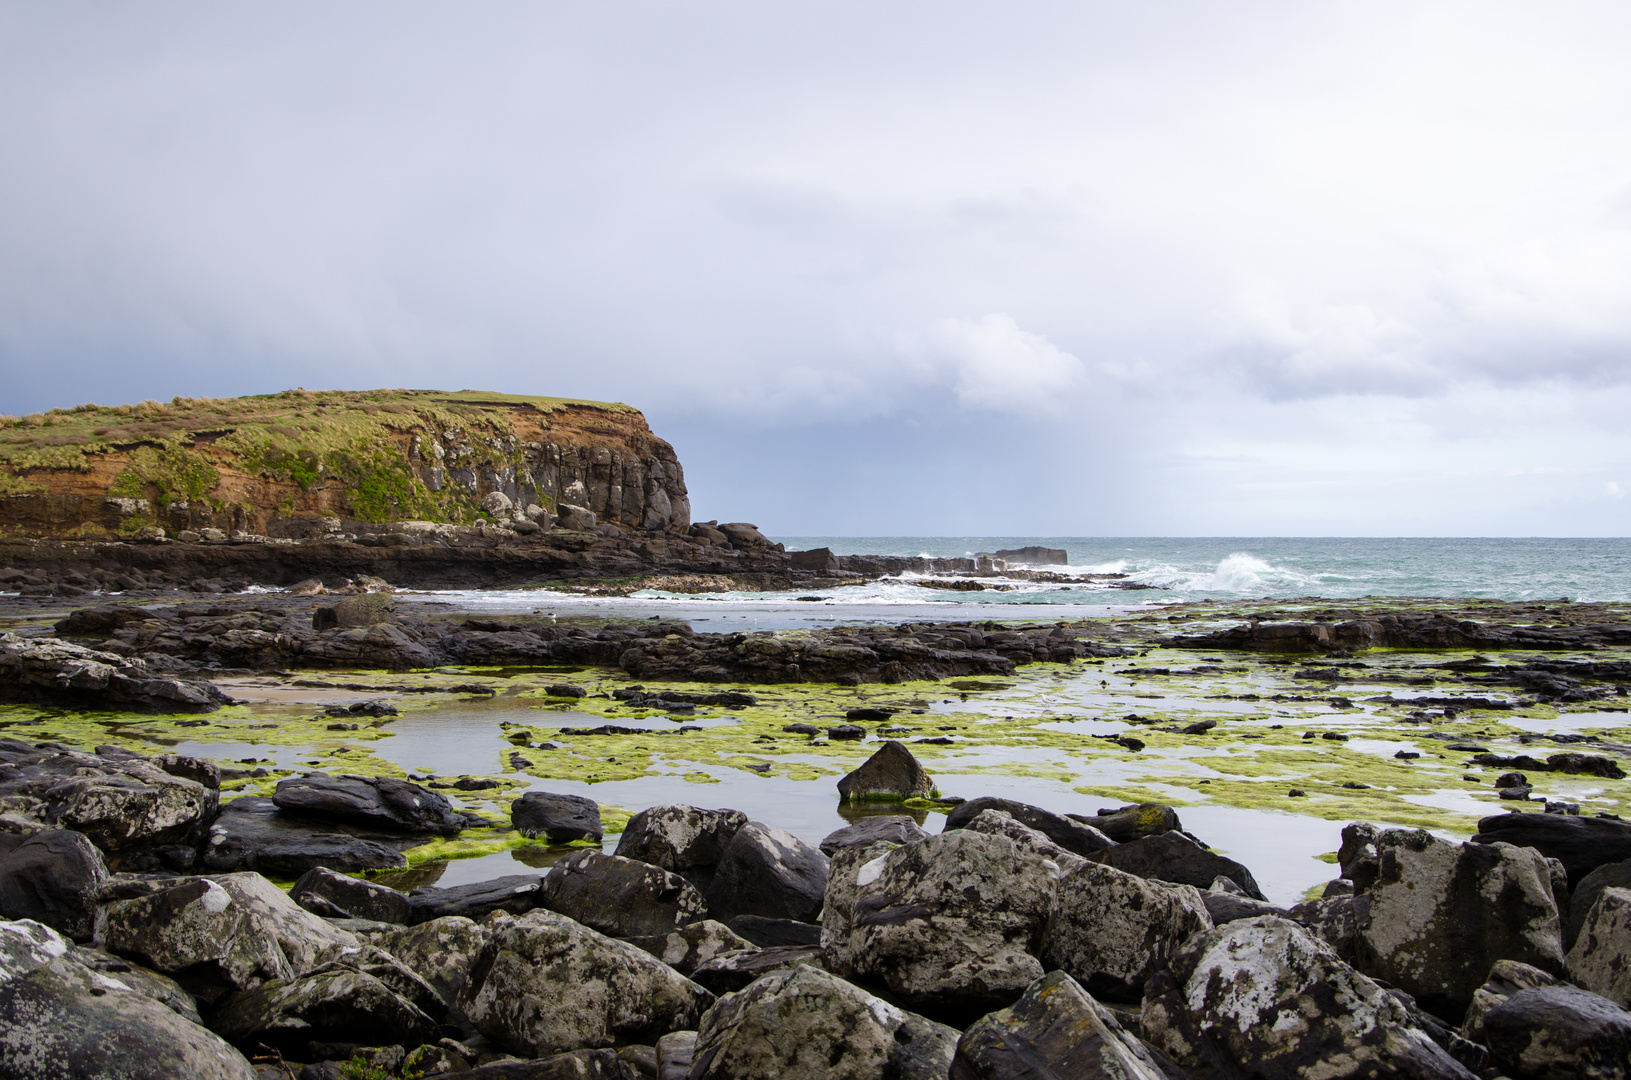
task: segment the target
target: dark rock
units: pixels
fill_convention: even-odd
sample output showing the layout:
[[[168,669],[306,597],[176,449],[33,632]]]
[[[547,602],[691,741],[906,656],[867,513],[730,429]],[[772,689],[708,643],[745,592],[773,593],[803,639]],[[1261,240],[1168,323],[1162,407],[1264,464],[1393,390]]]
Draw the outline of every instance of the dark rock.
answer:
[[[657,1040],[656,1048],[658,1056],[658,1080],[687,1080],[694,1061],[694,1052],[697,1035],[695,1031],[669,1033]]]
[[[648,808],[635,815],[626,826],[615,852],[619,856],[637,859],[680,874],[701,887],[705,886],[734,836],[748,821],[746,814],[730,809],[708,810],[681,804],[664,804]]]
[[[821,912],[829,861],[826,856],[789,832],[760,822],[749,822],[736,832],[720,859],[707,893],[708,909],[715,919],[727,921],[739,915],[759,915],[771,918],[813,921]]]
[[[582,698],[586,696],[587,692],[584,688],[570,684],[551,684],[546,687],[546,694],[553,697]]]
[[[506,875],[484,882],[461,886],[415,890],[409,897],[411,925],[452,916],[480,919],[495,911],[517,914],[528,912],[540,905],[543,876],[538,874]]]
[[[1478,1042],[1484,1041],[1483,1020],[1490,1010],[1522,990],[1559,985],[1561,979],[1531,966],[1514,961],[1502,960],[1495,964],[1484,984],[1475,992],[1462,1027],[1467,1037]]]
[[[1572,889],[1564,929],[1564,948],[1572,948],[1587,917],[1602,890],[1610,887],[1631,888],[1631,860],[1601,865],[1582,878]]]
[[[1290,917],[1288,910],[1239,894],[1214,891],[1201,892],[1201,899],[1214,925],[1264,916]]]
[[[271,799],[277,807],[289,813],[395,832],[451,836],[460,831],[464,823],[445,797],[424,787],[390,777],[367,778],[355,776],[332,777],[321,772],[302,777],[280,780]]]
[[[962,803],[949,813],[943,831],[947,832],[961,828],[985,810],[995,810],[1007,813],[1017,821],[1045,835],[1048,839],[1066,850],[1085,857],[1115,846],[1113,841],[1093,827],[1067,817],[1016,801],[997,797],[981,797]]]
[[[48,638],[22,638],[8,633],[0,635],[0,700],[35,702],[81,709],[174,713],[214,711],[231,700],[209,682],[182,679],[154,672],[144,660],[87,648],[72,642]]]
[[[445,1004],[448,1022],[473,1035],[474,1029],[457,1005],[458,998],[467,983],[469,974],[487,943],[488,935],[484,928],[467,917],[447,916],[405,928],[388,928],[370,935],[375,945],[396,959],[430,986]]]
[[[845,718],[849,720],[866,721],[886,721],[892,718],[897,710],[863,707],[846,710]]]
[[[664,1033],[694,1028],[714,996],[634,945],[608,938],[556,913],[539,910],[520,916],[495,916],[487,925],[491,936],[460,998],[459,1004],[481,1033],[509,1049],[540,1056],[576,1049],[595,1049],[630,1043],[651,1044]]]
[[[1046,967],[1066,972],[1096,996],[1127,1003],[1139,1002],[1147,979],[1166,967],[1169,958],[1194,934],[1212,929],[1212,921],[1198,891],[1190,887],[1158,884],[1107,866],[1080,860],[1063,874],[1039,956]]]
[[[936,792],[932,778],[905,746],[894,740],[883,744],[866,762],[840,779],[837,785],[840,796],[845,800],[858,802],[873,799],[888,799],[929,798]]]
[[[1208,1063],[1221,1075],[1280,1077],[1391,1077],[1412,1080],[1470,1080],[1474,1077],[1413,1022],[1406,1004],[1372,980],[1352,968],[1295,922],[1269,917],[1232,922],[1193,938],[1147,986],[1142,1015],[1145,1036],[1156,1048],[1182,1064]]]
[[[1631,1070],[1631,1013],[1600,996],[1570,985],[1519,990],[1483,1016],[1482,1032],[1497,1065],[1526,1080],[1573,1080],[1590,1077],[1625,1077]]]
[[[644,862],[585,849],[557,861],[544,878],[537,904],[569,917],[597,931],[615,937],[660,935],[703,918],[706,909],[701,896],[688,881],[676,874]]]
[[[1353,896],[1349,895],[1317,899],[1303,902],[1293,906],[1286,916],[1302,925],[1332,948],[1344,962],[1352,964],[1358,961],[1357,940],[1360,928],[1368,919],[1370,896]]]
[[[370,974],[346,968],[334,968],[287,980],[274,980],[230,996],[214,1012],[211,1022],[213,1029],[236,1045],[249,1048],[267,1044],[292,1056],[303,1056],[312,1042],[417,1045],[437,1038],[437,1023],[384,982]]]
[[[162,758],[124,757],[112,758],[66,753],[54,764],[74,771],[44,792],[40,817],[61,828],[83,833],[106,854],[110,869],[188,869],[194,861],[205,823],[217,813],[218,788],[168,771]],[[190,765],[177,767],[179,772],[197,771],[209,778],[210,772],[190,769]]]
[[[827,728],[827,734],[830,739],[837,740],[863,740],[867,734],[866,729],[854,724],[844,724]]]
[[[917,842],[930,836],[912,818],[904,815],[892,816],[877,815],[867,817],[834,831],[821,841],[818,849],[830,858],[840,849],[850,847],[865,847],[880,841],[898,844]]]
[[[1566,970],[1571,981],[1624,1007],[1631,1003],[1631,889],[1607,887],[1599,890],[1584,922],[1578,938],[1566,959]]]
[[[89,941],[94,930],[97,894],[108,875],[101,853],[82,833],[64,830],[47,830],[30,835],[8,853],[0,856],[0,918],[11,920],[30,919],[54,929],[77,941]]]
[[[629,1080],[629,1075],[617,1052],[610,1049],[574,1051],[525,1062],[497,1062],[465,1071],[442,1074],[438,1080]]]
[[[61,956],[0,985],[0,1073],[10,1080],[59,1080],[66,1077],[119,1077],[134,1080],[171,1080],[180,1076],[200,1080],[253,1080],[258,1075],[248,1061],[224,1041],[178,1010],[97,971]]]
[[[594,800],[579,796],[528,791],[511,804],[511,819],[516,829],[529,838],[543,836],[553,843],[566,843],[579,840],[601,841],[603,835],[599,806]]]
[[[328,609],[332,614],[332,626],[341,630],[374,626],[391,622],[395,609],[394,598],[387,592],[369,592],[346,597]]]
[[[803,966],[759,979],[744,990],[722,999],[702,1017],[695,1044],[690,1080],[744,1080],[748,1077],[773,1077],[800,1080],[817,1077],[928,1080],[947,1076],[958,1032],[923,1017],[894,1008],[853,985],[813,967]]]
[[[314,867],[303,874],[289,891],[290,900],[326,918],[330,913],[313,905],[319,901],[327,908],[336,909],[347,917],[404,925],[409,921],[410,905],[407,896],[389,887],[348,876],[323,867]]]
[[[819,945],[821,940],[821,928],[813,923],[754,915],[741,915],[731,920],[729,926],[732,932],[761,948]]]
[[[1531,849],[1485,844],[1451,844],[1420,830],[1390,830],[1377,835],[1380,863],[1378,879],[1368,892],[1369,912],[1356,941],[1360,969],[1409,993],[1433,1014],[1459,1020],[1493,963],[1503,959],[1520,961],[1555,973],[1562,970],[1561,930],[1551,870],[1543,856]]]
[[[1115,846],[1093,856],[1095,860],[1139,876],[1206,889],[1218,876],[1233,880],[1251,899],[1266,900],[1251,873],[1240,863],[1210,851],[1181,832],[1168,832]]]
[[[244,795],[225,804],[210,827],[198,861],[201,868],[211,872],[229,872],[244,869],[294,878],[317,866],[345,873],[405,867],[406,859],[395,845],[403,843],[401,836],[375,833],[371,835],[346,825],[328,825],[320,832],[311,820],[281,812],[271,798]]]
[[[1178,814],[1170,805],[1152,803],[1144,803],[1100,811],[1096,816],[1066,815],[1072,819],[1093,827],[1117,843],[1129,843],[1147,836],[1154,836],[1183,829]]]
[[[1546,856],[1563,862],[1571,888],[1593,870],[1605,864],[1631,860],[1631,823],[1598,818],[1524,813],[1510,813],[1480,819],[1477,832],[1470,842],[1480,844],[1506,843],[1536,849]]]
[[[1110,1011],[1098,1003],[1067,974],[1057,970],[1032,983],[1011,1007],[988,1015],[969,1027],[960,1037],[949,1075],[950,1080],[1043,1080],[1056,1077],[1114,1077],[1118,1080],[1167,1080],[1167,1075],[1148,1047],[1136,1036],[1127,1032]]]
[[[787,733],[806,735],[817,735],[821,733],[821,729],[806,723],[795,723],[783,726],[782,730]]]
[[[790,971],[801,966],[820,967],[821,961],[819,945],[769,947],[732,952],[715,957],[697,966],[689,977],[694,981],[716,995],[721,996],[742,990],[759,979],[769,975]]]

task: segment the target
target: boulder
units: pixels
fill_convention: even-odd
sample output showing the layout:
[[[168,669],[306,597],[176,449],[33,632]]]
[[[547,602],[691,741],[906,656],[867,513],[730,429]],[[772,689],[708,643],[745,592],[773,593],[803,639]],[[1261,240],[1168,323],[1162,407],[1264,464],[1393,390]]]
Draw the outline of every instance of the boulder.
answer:
[[[877,980],[906,1005],[938,1015],[969,1019],[1010,1004],[1045,971],[1037,956],[1054,902],[1060,871],[1006,837],[959,829],[890,851],[858,868],[851,909],[839,919],[848,928],[843,943],[833,943],[851,974]]]
[[[0,700],[25,701],[83,709],[172,713],[214,711],[231,700],[208,681],[182,679],[153,672],[143,660],[92,649],[72,642],[51,638],[27,638],[0,632]]]
[[[302,777],[278,781],[272,800],[278,808],[288,813],[399,833],[453,836],[463,827],[464,821],[443,795],[418,785],[390,777],[367,778],[355,776],[332,777],[322,773],[313,773]]]
[[[901,845],[879,841],[864,847],[847,847],[839,849],[830,860],[828,883],[824,896],[821,926],[822,966],[828,971],[845,978],[852,978],[856,966],[853,952],[856,936],[851,934],[855,900],[860,892],[859,871]],[[869,872],[869,883],[876,877]]]
[[[1371,979],[1341,961],[1329,947],[1289,920],[1268,917],[1232,922],[1197,936],[1173,957],[1168,970],[1155,976],[1147,987],[1142,1012],[1143,1033],[1157,1049],[1182,1063],[1216,1062],[1222,1075],[1304,1078],[1395,1077],[1404,1080],[1472,1080],[1473,1075],[1414,1024],[1404,1003]]]
[[[726,920],[746,914],[813,922],[821,911],[829,865],[828,857],[787,831],[759,822],[749,822],[735,833],[721,858],[707,892],[708,909],[715,918]]]
[[[1143,803],[1102,811],[1093,816],[1069,815],[1072,819],[1095,828],[1117,843],[1129,843],[1147,836],[1153,836],[1183,829],[1178,814],[1171,806],[1155,803]]]
[[[1095,860],[1135,875],[1205,889],[1218,877],[1226,877],[1238,885],[1251,899],[1266,900],[1249,869],[1236,861],[1216,854],[1181,832],[1167,832],[1118,845],[1094,856]]]
[[[356,938],[295,905],[281,890],[255,873],[184,879],[177,886],[105,905],[101,937],[107,950],[133,958],[158,971],[175,975],[189,992],[211,1001],[228,991],[251,989],[270,979],[287,980],[358,944]]]
[[[357,1043],[365,1045],[416,1045],[437,1039],[437,1023],[380,979],[348,967],[335,967],[287,980],[275,979],[229,997],[212,1013],[211,1028],[233,1043],[249,1049],[265,1044],[297,1057],[306,1057],[312,1043]]]
[[[1607,819],[1554,814],[1513,812],[1481,819],[1472,842],[1482,844],[1504,843],[1533,848],[1563,864],[1571,888],[1597,867],[1610,863],[1631,860],[1631,823]]]
[[[565,843],[581,840],[601,841],[603,836],[599,806],[594,800],[579,796],[529,791],[511,804],[512,824],[522,835],[531,838],[543,836],[553,843]]]
[[[35,833],[0,858],[0,918],[11,920],[29,919],[48,926],[77,941],[89,941],[94,930],[97,892],[108,876],[101,852],[81,833],[65,830],[47,830]]]
[[[538,905],[563,914],[597,931],[615,937],[660,935],[703,918],[706,910],[701,896],[686,879],[650,864],[593,850],[578,851],[556,862],[543,879]]]
[[[760,978],[804,966],[819,967],[821,962],[819,945],[803,945],[752,949],[720,955],[697,966],[689,978],[718,996],[741,991]]]
[[[540,909],[521,916],[496,915],[486,924],[491,936],[458,1002],[480,1033],[511,1050],[535,1056],[628,1043],[651,1043],[667,1032],[694,1028],[715,997],[636,946],[603,936],[563,916]]]
[[[658,1039],[656,1045],[658,1064],[657,1080],[688,1080],[693,1061],[697,1034],[694,1030],[670,1033]]]
[[[534,874],[509,875],[483,882],[446,888],[427,888],[416,890],[409,896],[411,925],[452,916],[479,919],[497,911],[520,915],[539,906],[544,875]]]
[[[501,491],[494,491],[486,493],[480,501],[481,508],[489,514],[497,516],[511,512],[514,508],[514,504],[510,497]]]
[[[334,831],[320,831],[311,820],[281,812],[269,797],[241,796],[224,804],[217,818],[209,825],[199,859],[199,868],[214,874],[245,870],[296,877],[317,865],[344,873],[406,867],[406,857],[393,845],[404,843],[399,835],[376,833],[371,835],[344,825],[329,825]]]
[[[957,1031],[912,1013],[905,1012],[828,973],[807,966],[762,978],[744,990],[724,997],[703,1016],[694,1047],[690,1080],[745,1080],[768,1077],[793,1080],[944,1080],[956,1047]]]
[[[594,512],[582,506],[564,503],[557,504],[557,528],[570,531],[591,531],[597,526],[597,518]]]
[[[1270,916],[1290,918],[1290,913],[1285,909],[1264,901],[1255,900],[1243,894],[1209,890],[1200,894],[1203,903],[1214,926],[1242,919]]]
[[[1570,981],[1623,1007],[1631,1005],[1631,889],[1611,887],[1600,890],[1575,944],[1566,957],[1566,970]]]
[[[1560,981],[1557,977],[1534,967],[1514,961],[1501,960],[1494,965],[1485,983],[1475,992],[1462,1026],[1467,1037],[1480,1043],[1484,1041],[1483,1020],[1490,1010],[1522,990],[1559,985]]]
[[[840,779],[837,785],[840,796],[846,801],[861,802],[872,800],[899,800],[931,797],[936,793],[932,778],[906,747],[897,741],[886,741],[867,761]]]
[[[69,943],[55,930],[31,920],[0,921],[0,984],[19,977],[69,952]]]
[[[65,1077],[118,1077],[133,1080],[172,1080],[178,1076],[199,1080],[253,1080],[258,1075],[248,1061],[221,1038],[181,1012],[117,980],[62,956],[0,985],[0,1073],[10,1080],[58,1080]]]
[[[1582,878],[1572,887],[1564,927],[1564,945],[1566,949],[1573,947],[1590,911],[1603,890],[1610,887],[1631,888],[1631,860],[1605,864],[1596,868]]]
[[[1214,928],[1200,893],[1191,886],[1166,886],[1102,865],[1083,861],[1063,875],[1039,957],[1048,969],[1064,971],[1096,997],[1132,1004],[1141,1000],[1146,980],[1165,968],[1169,959],[1192,935]]]
[[[1370,912],[1357,933],[1356,946],[1360,969],[1413,995],[1432,1013],[1458,1020],[1497,959],[1517,960],[1552,972],[1562,972],[1561,932],[1551,867],[1539,851],[1502,844],[1451,844],[1420,830],[1390,830],[1377,835],[1380,859],[1378,880],[1367,895]]]
[[[1350,963],[1358,963],[1357,938],[1360,925],[1368,916],[1370,900],[1368,896],[1338,896],[1307,901],[1297,905],[1281,915],[1299,923],[1333,948],[1344,961]],[[1278,914],[1271,910],[1261,914]]]
[[[1631,1076],[1631,1013],[1600,996],[1567,984],[1518,991],[1488,1011],[1482,1022],[1482,1034],[1497,1065],[1521,1080],[1606,1080]]]
[[[1113,1077],[1119,1080],[1168,1080],[1167,1074],[1141,1039],[1125,1031],[1112,1013],[1097,1002],[1066,973],[1056,970],[1033,983],[1013,1006],[987,1015],[972,1025],[959,1038],[949,1080],[1040,1080],[1057,1077]]]
[[[295,903],[320,916],[366,919],[404,925],[409,921],[410,909],[408,898],[403,894],[386,886],[352,877],[321,867],[314,867],[303,874],[290,889],[289,896]]]
[[[929,836],[911,817],[903,815],[880,815],[866,817],[831,833],[820,842],[819,850],[830,859],[840,848],[863,847],[881,841],[899,845],[925,839]]]
[[[442,1001],[451,1021],[457,1026],[473,1031],[457,1002],[488,939],[487,929],[466,917],[448,916],[398,930],[387,931],[373,936],[374,944],[396,959],[430,986]]]
[[[1072,870],[1086,860],[1082,857],[1059,846],[1041,832],[1021,823],[1004,811],[987,809],[966,822],[963,827],[969,831],[1006,836],[1022,849],[1037,855],[1050,862],[1061,872]]]
[[[757,947],[765,948],[774,947],[816,945],[820,943],[822,928],[815,924],[796,920],[767,918],[762,916],[742,915],[731,920],[729,926],[732,931],[746,939]]]
[[[689,976],[698,966],[726,953],[754,949],[754,943],[734,932],[723,924],[712,920],[701,920],[660,935],[631,937],[626,940],[654,956],[683,975]]]
[[[1005,812],[1015,820],[1044,834],[1048,839],[1068,851],[1084,857],[1115,846],[1113,841],[1093,827],[1067,817],[1016,801],[997,797],[981,797],[962,803],[949,813],[943,831],[947,832],[962,828],[983,811],[994,810]]]
[[[173,870],[190,870],[205,825],[218,809],[218,786],[171,774],[157,762],[134,756],[114,761],[103,760],[95,769],[82,769],[45,792],[42,817],[60,828],[84,834],[106,854],[112,869],[157,869],[162,864]]]
[[[330,626],[341,630],[368,627],[385,624],[392,621],[395,608],[394,598],[387,592],[367,592],[346,597],[326,610],[332,613]],[[314,628],[324,629],[316,626],[314,616]]]
[[[746,814],[730,809],[709,810],[681,804],[664,804],[643,809],[629,821],[621,835],[615,854],[649,863],[679,874],[704,889],[734,836],[748,821]]]

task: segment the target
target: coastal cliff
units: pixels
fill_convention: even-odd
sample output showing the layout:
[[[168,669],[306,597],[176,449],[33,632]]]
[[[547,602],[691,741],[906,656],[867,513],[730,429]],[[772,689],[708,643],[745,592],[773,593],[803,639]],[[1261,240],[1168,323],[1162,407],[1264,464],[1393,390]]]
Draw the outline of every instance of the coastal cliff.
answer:
[[[653,434],[641,412],[623,404],[470,391],[297,391],[223,399],[187,398],[109,407],[90,404],[0,420],[0,534],[10,537],[108,539],[139,536],[144,529],[225,531],[301,539],[337,531],[344,524],[412,520],[458,525],[533,505],[553,513],[563,504],[582,506],[602,521],[649,532],[685,532],[690,524],[690,505],[680,463],[670,445]]]

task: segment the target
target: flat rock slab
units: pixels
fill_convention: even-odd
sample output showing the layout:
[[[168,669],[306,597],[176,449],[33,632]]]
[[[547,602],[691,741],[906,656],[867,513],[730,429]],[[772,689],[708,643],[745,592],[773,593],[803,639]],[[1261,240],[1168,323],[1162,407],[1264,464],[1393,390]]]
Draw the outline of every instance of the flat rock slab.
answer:
[[[283,780],[277,784],[272,800],[278,808],[290,813],[394,832],[451,836],[460,831],[465,822],[444,796],[421,786],[389,777],[369,778],[354,776],[331,777],[321,772]]]

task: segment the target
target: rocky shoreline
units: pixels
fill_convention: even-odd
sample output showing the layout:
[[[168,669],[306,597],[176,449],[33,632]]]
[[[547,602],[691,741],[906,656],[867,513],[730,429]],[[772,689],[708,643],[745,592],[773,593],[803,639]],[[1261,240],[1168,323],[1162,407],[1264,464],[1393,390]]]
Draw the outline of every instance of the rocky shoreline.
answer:
[[[219,803],[219,769],[204,759],[0,743],[0,1076],[74,1076],[567,1078],[813,1078],[1230,1077],[1610,1077],[1626,1075],[1631,1053],[1631,826],[1616,820],[1517,813],[1488,817],[1468,844],[1356,822],[1342,829],[1336,876],[1315,898],[1285,909],[1264,901],[1250,870],[1187,834],[1174,808],[1146,803],[1072,817],[997,797],[962,802],[932,836],[907,815],[868,815],[814,845],[740,812],[671,804],[642,808],[607,854],[594,802],[534,791],[513,804],[511,827],[567,845],[546,871],[406,895],[349,873],[346,852],[457,832],[471,823],[442,794],[411,783],[317,774],[283,780],[266,810]],[[852,792],[914,796],[934,784],[905,747],[888,742],[844,781]],[[298,878],[287,893],[245,863],[283,849],[275,876]]]

